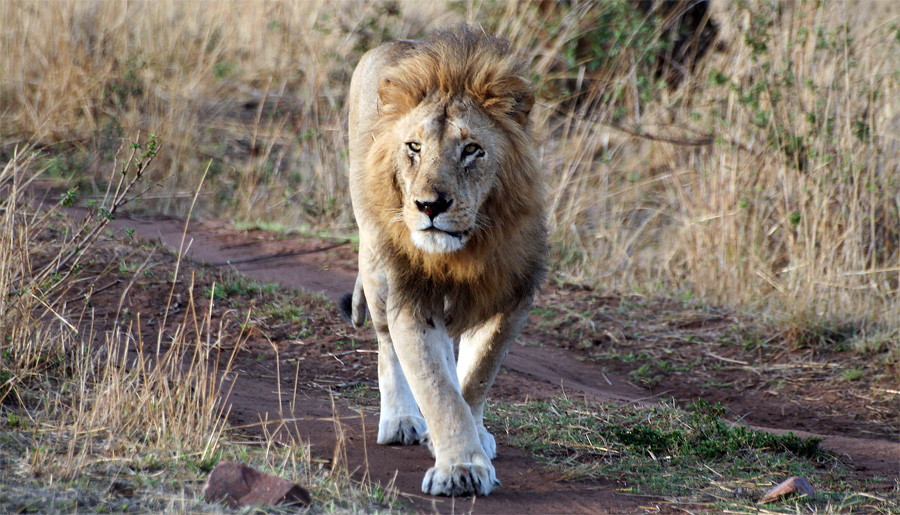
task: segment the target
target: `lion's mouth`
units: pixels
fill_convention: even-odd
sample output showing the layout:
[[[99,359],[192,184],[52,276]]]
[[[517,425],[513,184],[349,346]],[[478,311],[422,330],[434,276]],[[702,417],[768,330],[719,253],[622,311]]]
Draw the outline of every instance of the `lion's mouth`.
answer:
[[[430,253],[443,254],[447,254],[455,252],[461,249],[465,246],[470,230],[457,231],[442,229],[431,224],[430,226],[413,231],[410,235],[415,246],[421,250]]]
[[[423,232],[437,232],[445,234],[455,238],[460,239],[469,232],[467,231],[450,231],[441,229],[432,225],[430,227],[423,229]]]

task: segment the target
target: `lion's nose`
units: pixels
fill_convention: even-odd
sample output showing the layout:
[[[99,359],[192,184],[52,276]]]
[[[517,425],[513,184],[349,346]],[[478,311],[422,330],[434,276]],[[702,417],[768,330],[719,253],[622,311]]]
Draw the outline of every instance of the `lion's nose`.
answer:
[[[432,201],[422,201],[416,200],[415,203],[420,212],[422,212],[428,216],[432,220],[442,213],[448,210],[453,202],[452,198],[448,200],[442,192],[437,192],[437,199]]]

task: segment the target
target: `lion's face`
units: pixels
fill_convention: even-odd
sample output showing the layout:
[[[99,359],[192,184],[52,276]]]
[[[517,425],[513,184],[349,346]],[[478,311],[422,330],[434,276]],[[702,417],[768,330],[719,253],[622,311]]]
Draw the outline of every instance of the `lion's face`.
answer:
[[[396,165],[398,184],[402,194],[401,218],[408,228],[412,241],[417,248],[427,253],[452,253],[464,247],[472,235],[491,223],[481,214],[481,209],[493,188],[497,178],[499,165],[498,158],[505,149],[494,123],[483,111],[468,98],[463,97],[422,103],[403,117],[397,127]]]

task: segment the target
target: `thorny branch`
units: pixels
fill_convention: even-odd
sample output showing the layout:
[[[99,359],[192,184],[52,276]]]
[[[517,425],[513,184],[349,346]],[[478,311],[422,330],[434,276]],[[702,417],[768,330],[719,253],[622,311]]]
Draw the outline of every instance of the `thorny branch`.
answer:
[[[83,250],[92,244],[110,221],[115,219],[115,215],[119,208],[127,204],[136,198],[128,196],[132,189],[143,177],[158,152],[158,147],[155,135],[151,134],[145,151],[140,143],[136,142],[131,145],[131,154],[118,173],[121,175],[111,199],[108,192],[103,204],[97,211],[97,224],[91,228],[87,222],[94,213],[93,208],[89,213],[76,238],[82,238],[56,265],[54,272],[58,273],[65,268],[74,259],[72,265],[68,267],[69,271],[76,264]],[[133,167],[134,173],[129,176],[129,172]]]
[[[96,209],[91,207],[80,228],[71,240],[77,242],[60,258],[54,263],[49,264],[32,277],[31,285],[47,284],[49,278],[55,276],[51,287],[41,290],[40,295],[46,297],[74,271],[85,249],[90,247],[110,221],[114,219],[119,209],[140,196],[140,194],[130,195],[136,185],[147,173],[159,149],[155,134],[151,134],[145,148],[138,139],[130,146],[131,154],[119,169],[118,154],[113,168],[120,175],[114,191],[109,190],[100,207]],[[71,190],[62,197],[61,205],[68,205],[74,201],[75,194]]]

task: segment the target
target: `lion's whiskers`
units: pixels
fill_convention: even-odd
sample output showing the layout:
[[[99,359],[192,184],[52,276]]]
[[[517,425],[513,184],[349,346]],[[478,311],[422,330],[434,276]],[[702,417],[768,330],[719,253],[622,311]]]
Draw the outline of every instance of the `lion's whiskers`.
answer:
[[[475,222],[473,228],[477,231],[482,231],[490,233],[494,225],[491,219],[479,212],[475,212]]]
[[[388,213],[394,215],[388,220],[392,223],[404,223],[405,221],[403,215],[403,208],[390,208],[392,209],[387,209]]]

